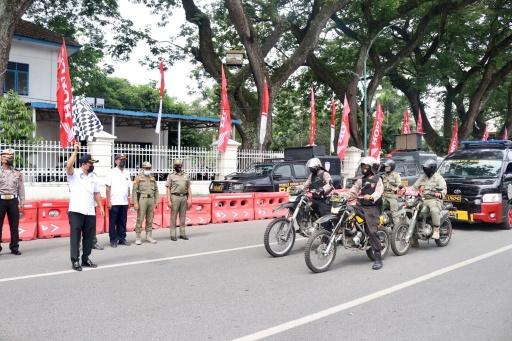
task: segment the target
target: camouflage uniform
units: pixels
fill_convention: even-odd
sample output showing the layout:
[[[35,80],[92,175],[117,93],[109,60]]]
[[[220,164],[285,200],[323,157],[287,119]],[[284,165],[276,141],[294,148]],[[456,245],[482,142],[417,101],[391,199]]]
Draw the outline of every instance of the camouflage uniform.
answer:
[[[135,228],[136,234],[136,244],[140,246],[141,242],[140,239],[142,227],[142,222],[145,220],[146,241],[153,243],[157,243],[152,237],[152,230],[154,213],[154,209],[157,203],[158,203],[159,195],[157,184],[155,177],[144,175],[143,173],[136,176],[134,180],[132,196],[133,202],[138,204],[137,219]],[[142,166],[145,169],[151,168],[151,164],[148,162],[144,162]]]
[[[389,209],[391,212],[394,225],[397,226],[399,222],[398,209],[398,198],[397,193],[401,184],[401,178],[398,172],[393,171],[389,173],[386,172],[382,177],[384,187],[383,204],[383,210]]]
[[[179,172],[173,171],[168,175],[166,185],[170,193],[169,202],[172,204],[170,222],[170,232],[172,240],[176,240],[177,236],[176,222],[178,213],[179,213],[180,223],[180,238],[187,239],[185,227],[186,223],[186,214],[188,203],[187,201],[190,189],[190,178],[183,171]],[[182,165],[181,161],[177,160],[173,165]]]
[[[438,229],[440,226],[440,215],[443,203],[442,199],[447,193],[447,186],[445,181],[443,177],[438,173],[434,173],[430,178],[424,174],[420,176],[413,186],[414,189],[422,191],[424,193],[423,198],[424,196],[424,208],[421,213],[425,216],[430,213],[434,229]],[[441,193],[441,198],[436,198],[434,193],[438,192]]]

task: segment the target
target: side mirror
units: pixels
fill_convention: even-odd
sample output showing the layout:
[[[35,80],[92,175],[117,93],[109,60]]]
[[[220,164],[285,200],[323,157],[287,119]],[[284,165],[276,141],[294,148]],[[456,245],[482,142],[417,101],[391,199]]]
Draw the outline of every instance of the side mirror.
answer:
[[[512,181],[512,173],[506,173],[508,174],[504,174],[503,181],[508,182],[508,181]]]

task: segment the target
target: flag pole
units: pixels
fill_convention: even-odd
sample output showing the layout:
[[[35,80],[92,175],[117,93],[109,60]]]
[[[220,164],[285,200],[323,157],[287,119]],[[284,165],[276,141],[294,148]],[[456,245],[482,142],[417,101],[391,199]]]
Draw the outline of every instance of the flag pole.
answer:
[[[158,132],[158,145],[161,146],[161,118],[162,112],[163,98],[161,95],[159,105],[158,117],[157,121],[156,128]]]

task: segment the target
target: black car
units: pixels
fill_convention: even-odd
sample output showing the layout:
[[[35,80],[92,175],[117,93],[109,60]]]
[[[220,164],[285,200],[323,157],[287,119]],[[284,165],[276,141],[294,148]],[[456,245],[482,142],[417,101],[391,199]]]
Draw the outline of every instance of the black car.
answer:
[[[508,187],[512,184],[512,141],[465,141],[461,143],[463,148],[446,157],[439,170],[439,174],[443,176],[447,184],[448,193],[445,200],[450,202],[456,207],[457,211],[453,212],[452,220],[473,223],[479,222],[484,223],[497,224],[506,229],[512,229],[512,199],[507,191]]]

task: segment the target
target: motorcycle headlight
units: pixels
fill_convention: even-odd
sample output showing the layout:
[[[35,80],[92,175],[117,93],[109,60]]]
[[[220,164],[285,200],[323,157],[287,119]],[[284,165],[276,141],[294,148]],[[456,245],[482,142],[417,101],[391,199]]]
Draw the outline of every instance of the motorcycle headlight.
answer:
[[[416,203],[416,198],[412,197],[410,197],[406,199],[406,205],[409,207],[414,207]]]
[[[289,196],[289,202],[295,202],[297,200],[297,196]]]
[[[502,201],[502,194],[500,193],[489,193],[483,195],[482,200],[483,203],[501,203]]]
[[[331,209],[331,214],[337,215],[340,211],[342,206],[332,206]]]

